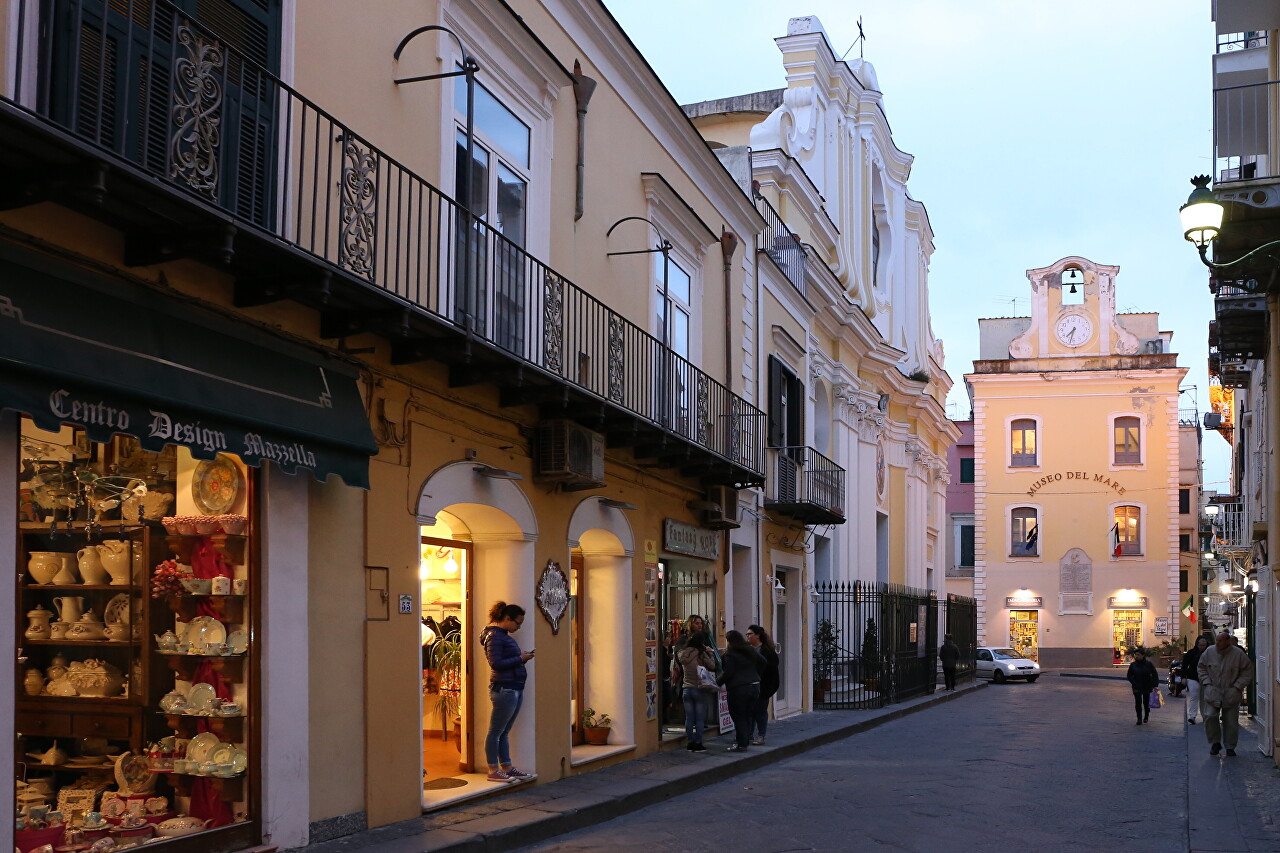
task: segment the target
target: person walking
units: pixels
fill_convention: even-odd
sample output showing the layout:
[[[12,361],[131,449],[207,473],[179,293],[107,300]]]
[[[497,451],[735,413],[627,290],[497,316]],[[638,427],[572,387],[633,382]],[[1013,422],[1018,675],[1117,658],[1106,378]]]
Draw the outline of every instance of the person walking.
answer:
[[[1200,684],[1197,670],[1199,659],[1210,643],[1210,638],[1202,635],[1196,639],[1195,645],[1184,657],[1182,663],[1182,674],[1187,684],[1187,699],[1186,703],[1188,722],[1192,725],[1196,725],[1200,696]]]
[[[1213,646],[1206,649],[1200,656],[1197,667],[1201,694],[1201,710],[1205,719],[1204,725],[1211,755],[1219,755],[1225,743],[1227,756],[1234,757],[1239,735],[1239,711],[1244,692],[1254,680],[1254,665],[1246,653],[1232,643],[1231,635],[1225,631],[1217,635]]]
[[[744,751],[748,749],[752,724],[752,709],[760,694],[761,676],[765,668],[765,659],[746,640],[741,632],[732,629],[726,633],[727,649],[722,658],[723,672],[716,681],[727,688],[728,709],[734,725],[736,743],[729,746],[729,751]]]
[[[1145,650],[1139,647],[1132,650],[1133,660],[1129,666],[1126,676],[1131,685],[1134,698],[1138,726],[1148,721],[1150,706],[1150,693],[1158,687],[1159,681],[1159,674],[1155,667],[1146,657]]]
[[[942,667],[944,678],[944,691],[956,691],[956,673],[960,655],[960,651],[951,634],[946,634],[942,645],[939,650],[939,659]]]
[[[766,630],[761,625],[750,625],[745,635],[748,643],[765,659],[765,668],[761,675],[760,694],[752,708],[751,717],[755,735],[750,741],[751,745],[764,745],[769,715],[769,701],[778,691],[780,684],[779,657],[774,644]]]
[[[686,749],[695,752],[704,752],[703,735],[705,722],[718,692],[700,682],[698,671],[699,665],[714,675],[716,663],[715,651],[710,648],[706,632],[698,631],[685,638],[684,644],[676,656],[679,666],[686,736]]]
[[[490,623],[482,631],[480,641],[491,669],[489,690],[492,707],[490,723],[485,740],[485,748],[489,781],[516,783],[534,778],[535,774],[523,772],[513,765],[510,755],[509,735],[522,704],[527,674],[526,665],[534,656],[534,650],[522,651],[512,635],[524,624],[525,612],[521,606],[498,601],[491,608],[489,614]]]

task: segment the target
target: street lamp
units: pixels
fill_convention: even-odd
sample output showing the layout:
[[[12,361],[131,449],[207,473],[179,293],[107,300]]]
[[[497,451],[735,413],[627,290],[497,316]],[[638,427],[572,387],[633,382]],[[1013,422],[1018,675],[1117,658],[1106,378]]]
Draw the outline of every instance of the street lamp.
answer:
[[[1270,242],[1255,248],[1235,260],[1223,262],[1211,262],[1207,256],[1208,248],[1220,234],[1225,209],[1208,187],[1211,178],[1205,174],[1191,178],[1191,182],[1195,188],[1179,211],[1185,239],[1196,246],[1201,260],[1208,268],[1215,270],[1232,267],[1258,254],[1280,247],[1280,240]],[[1273,256],[1273,260],[1280,262],[1280,258]]]
[[[1204,515],[1212,522],[1217,517],[1221,510],[1220,505],[1215,503],[1207,503],[1204,508]]]

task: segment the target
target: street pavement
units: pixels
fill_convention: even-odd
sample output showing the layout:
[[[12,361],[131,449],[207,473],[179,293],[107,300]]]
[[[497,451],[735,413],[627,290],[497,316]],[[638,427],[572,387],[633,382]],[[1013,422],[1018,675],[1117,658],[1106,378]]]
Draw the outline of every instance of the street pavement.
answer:
[[[1202,726],[1188,727],[1180,699],[1152,712],[1150,724],[1136,727],[1129,684],[1106,673],[1099,678],[1068,678],[1049,673],[1035,684],[998,684],[799,755],[523,851],[769,851],[998,851],[1003,850],[1240,853],[1280,850],[1280,772],[1257,749],[1257,729],[1245,724],[1237,758],[1210,758]]]

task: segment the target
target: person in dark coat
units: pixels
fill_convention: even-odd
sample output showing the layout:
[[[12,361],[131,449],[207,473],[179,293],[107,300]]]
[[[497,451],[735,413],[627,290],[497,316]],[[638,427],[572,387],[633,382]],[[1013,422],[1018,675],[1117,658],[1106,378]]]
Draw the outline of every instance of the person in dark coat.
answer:
[[[760,694],[761,676],[765,668],[765,659],[746,640],[741,632],[732,629],[725,634],[728,647],[722,658],[723,671],[716,681],[727,689],[727,700],[729,712],[735,728],[736,743],[729,746],[729,751],[744,751],[748,749],[752,725],[751,711]]]
[[[956,674],[960,651],[951,634],[946,634],[942,645],[939,650],[939,659],[942,667],[944,678],[944,690],[952,691],[956,690]]]
[[[1187,715],[1189,724],[1196,725],[1200,696],[1200,685],[1198,675],[1198,662],[1204,650],[1212,643],[1209,637],[1203,635],[1197,638],[1195,646],[1184,656],[1182,663],[1182,673],[1187,685]]]
[[[1158,687],[1159,681],[1159,674],[1155,667],[1147,658],[1143,649],[1139,648],[1133,650],[1133,661],[1130,665],[1127,672],[1127,678],[1131,685],[1134,698],[1138,726],[1148,721],[1150,693]]]
[[[751,717],[756,735],[749,741],[753,745],[764,745],[769,715],[769,701],[778,691],[780,684],[779,657],[774,643],[765,629],[759,625],[750,625],[746,633],[747,642],[765,659],[765,668],[761,675],[760,694],[752,708]]]

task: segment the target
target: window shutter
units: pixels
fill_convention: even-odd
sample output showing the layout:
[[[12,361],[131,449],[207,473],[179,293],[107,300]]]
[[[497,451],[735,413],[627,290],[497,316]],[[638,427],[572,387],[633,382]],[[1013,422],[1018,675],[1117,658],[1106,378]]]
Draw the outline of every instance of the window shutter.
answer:
[[[788,405],[786,431],[786,445],[792,447],[800,447],[804,445],[804,411],[806,406],[805,387],[803,382],[793,375],[789,375],[787,379],[790,386],[788,392]]]
[[[975,525],[960,525],[960,545],[959,566],[970,567],[975,565]]]
[[[779,359],[770,355],[768,369],[768,442],[771,447],[780,447],[785,445],[785,430],[784,414],[782,402],[784,389],[784,382],[783,367]]]

